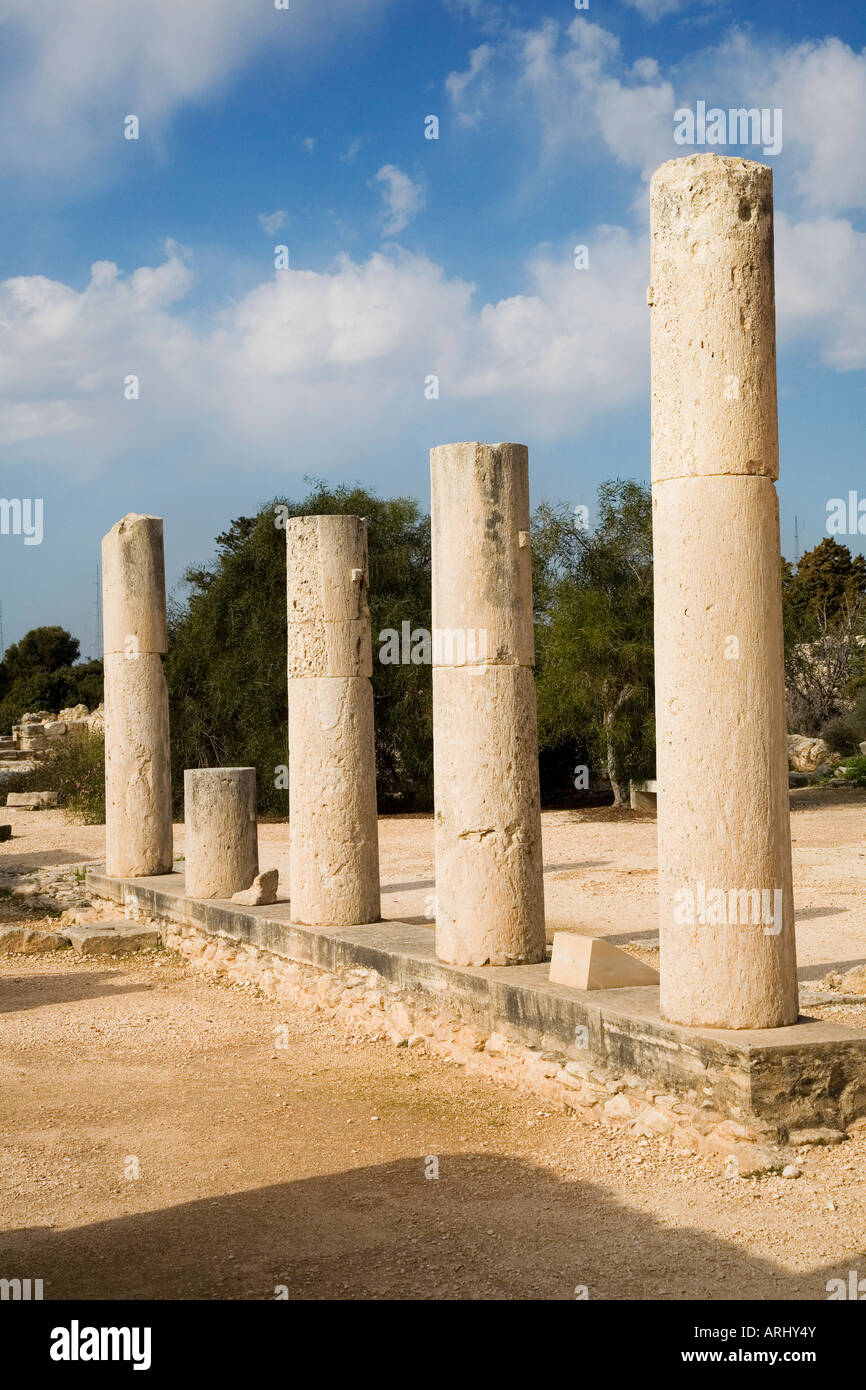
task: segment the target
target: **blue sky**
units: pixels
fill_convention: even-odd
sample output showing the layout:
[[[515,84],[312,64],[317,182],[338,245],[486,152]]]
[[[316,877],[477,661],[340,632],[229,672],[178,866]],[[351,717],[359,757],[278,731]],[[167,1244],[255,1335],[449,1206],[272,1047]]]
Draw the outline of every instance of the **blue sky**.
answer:
[[[128,510],[163,515],[170,586],[188,564],[209,559],[217,532],[276,493],[302,496],[304,474],[428,498],[428,448],[462,438],[528,442],[534,498],[591,503],[601,479],[649,476],[647,178],[664,159],[691,152],[673,143],[674,110],[696,104],[782,109],[783,145],[768,161],[775,175],[783,550],[792,553],[795,512],[804,549],[825,534],[828,498],[866,489],[862,444],[866,411],[866,19],[848,4],[635,0],[501,4],[478,0],[291,0],[287,11],[256,0],[72,0],[62,7],[8,0],[0,24],[0,454],[5,498],[44,498],[43,543],[0,534],[0,599],[7,644],[38,623],[62,622],[95,651],[94,579],[101,535]],[[138,115],[139,140],[124,140],[124,117]],[[575,245],[589,246],[589,269],[574,269]],[[289,247],[289,270],[274,269],[274,247]],[[426,116],[439,117],[439,140],[424,139]],[[123,398],[127,375],[139,377],[139,399]],[[439,376],[439,399],[424,398],[428,375]]]

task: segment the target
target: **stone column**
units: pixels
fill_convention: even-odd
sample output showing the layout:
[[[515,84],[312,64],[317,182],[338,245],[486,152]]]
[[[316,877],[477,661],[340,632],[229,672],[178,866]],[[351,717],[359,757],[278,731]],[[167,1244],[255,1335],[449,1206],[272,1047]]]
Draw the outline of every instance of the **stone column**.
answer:
[[[109,874],[125,877],[158,875],[171,872],[173,862],[168,697],[161,655],[167,648],[162,519],[131,513],[113,527],[102,541],[104,648],[106,786],[106,869]]]
[[[227,898],[250,887],[258,872],[258,856],[256,810],[256,770],[252,767],[188,769],[184,772],[185,828],[185,889],[188,896],[198,898]]]
[[[662,1016],[679,1024],[737,1029],[773,1028],[795,1022],[798,1015],[787,766],[778,505],[774,481],[778,475],[774,298],[772,174],[768,167],[741,159],[704,154],[668,162],[656,171],[651,184],[652,272],[652,477],[654,532],[657,762]]]
[[[460,443],[431,450],[432,503],[433,680],[436,890],[436,953],[441,960],[461,965],[506,965],[544,960],[545,938],[534,661],[527,447],[516,444]]]
[[[287,564],[291,914],[294,921],[311,925],[341,927],[380,920],[380,902],[371,644],[366,522],[354,516],[333,515],[290,518],[287,523]]]

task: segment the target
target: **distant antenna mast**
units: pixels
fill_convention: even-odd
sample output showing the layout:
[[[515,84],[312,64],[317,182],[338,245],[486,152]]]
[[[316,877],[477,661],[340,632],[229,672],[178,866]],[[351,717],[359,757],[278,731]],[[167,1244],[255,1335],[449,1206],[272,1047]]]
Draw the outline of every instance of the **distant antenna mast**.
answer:
[[[798,519],[795,514],[794,521],[794,531],[795,553],[795,564],[799,564],[800,556],[799,533],[798,526]]]

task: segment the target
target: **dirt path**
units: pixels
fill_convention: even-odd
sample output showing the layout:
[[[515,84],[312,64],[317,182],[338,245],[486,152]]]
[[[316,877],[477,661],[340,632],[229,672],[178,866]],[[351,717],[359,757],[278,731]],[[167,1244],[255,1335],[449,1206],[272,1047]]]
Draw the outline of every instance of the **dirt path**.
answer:
[[[101,964],[62,957],[0,960],[0,1055],[3,1125],[0,1277],[43,1278],[46,1297],[269,1299],[282,1284],[291,1298],[573,1298],[581,1284],[594,1299],[823,1299],[828,1277],[866,1266],[866,1137],[808,1154],[802,1178],[732,1181],[715,1175],[706,1161],[674,1151],[664,1142],[617,1135],[487,1082],[471,1080],[458,1068],[420,1052],[350,1037],[340,1025],[191,972],[166,953]],[[439,1179],[425,1177],[428,1157],[438,1158]]]
[[[0,1278],[43,1278],[46,1297],[269,1299],[283,1285],[291,1298],[571,1298],[584,1285],[593,1299],[823,1299],[829,1277],[866,1276],[866,1133],[834,1148],[803,1150],[800,1179],[729,1180],[708,1161],[676,1151],[665,1141],[617,1134],[495,1085],[429,1055],[349,1035],[341,1024],[194,973],[167,952],[102,963],[62,956],[0,958],[0,1113],[2,1117]],[[655,822],[626,816],[553,812],[543,817],[549,923],[651,942],[655,936]],[[802,979],[866,959],[864,797],[833,798],[796,796],[793,823]],[[421,919],[432,884],[432,822],[420,816],[381,822],[385,916]],[[8,812],[16,838],[0,847],[0,865],[26,870],[102,857],[104,828],[70,825],[59,812]],[[286,868],[286,826],[260,827],[261,863]],[[5,901],[4,924],[21,910]],[[438,1158],[439,1179],[424,1174]]]

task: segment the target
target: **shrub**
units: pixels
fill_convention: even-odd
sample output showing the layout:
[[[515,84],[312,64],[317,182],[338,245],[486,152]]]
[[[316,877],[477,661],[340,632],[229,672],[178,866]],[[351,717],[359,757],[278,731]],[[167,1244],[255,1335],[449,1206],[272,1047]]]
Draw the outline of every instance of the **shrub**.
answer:
[[[864,736],[860,731],[849,715],[841,715],[827,722],[821,732],[821,736],[832,751],[845,757],[855,754],[859,748],[859,743]]]
[[[855,758],[848,759],[842,766],[845,774],[845,784],[860,787],[866,787],[866,756],[860,756]]]
[[[45,788],[57,791],[60,802],[72,818],[87,824],[102,824],[105,820],[105,748],[103,732],[87,732],[56,747],[35,774],[31,774]]]
[[[866,690],[861,689],[857,694],[852,708],[847,712],[829,721],[821,731],[821,735],[832,750],[844,756],[858,755],[860,742],[866,741]]]

